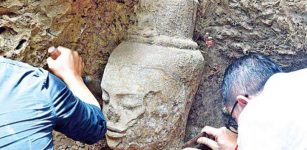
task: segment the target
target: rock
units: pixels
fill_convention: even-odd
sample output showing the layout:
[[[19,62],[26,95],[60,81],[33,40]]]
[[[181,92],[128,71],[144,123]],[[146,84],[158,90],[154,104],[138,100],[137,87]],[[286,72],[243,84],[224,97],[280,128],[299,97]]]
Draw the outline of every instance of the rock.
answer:
[[[226,0],[200,0],[200,6],[198,10],[197,17],[196,29],[195,33],[202,35],[209,33],[215,41],[215,46],[207,48],[203,40],[197,41],[204,56],[206,61],[205,69],[203,79],[190,112],[188,120],[186,141],[190,139],[198,133],[205,125],[209,125],[217,127],[224,126],[224,119],[221,110],[223,106],[220,90],[221,85],[225,68],[235,59],[243,55],[251,53],[259,53],[268,55],[281,65],[287,71],[289,71],[307,67],[307,56],[306,52],[307,48],[306,36],[307,26],[307,0],[282,1],[278,0],[259,0],[255,1],[249,0],[234,0],[230,1]]]
[[[179,149],[183,141],[188,113],[203,70],[204,61],[200,52],[196,50],[197,44],[192,40],[194,28],[196,9],[199,1],[194,0],[158,0],[154,1],[150,0],[141,0],[138,5],[136,13],[137,19],[136,27],[131,27],[126,42],[121,43],[113,52],[110,57],[103,76],[102,83],[104,105],[103,109],[108,119],[108,123],[107,142],[110,147],[116,149],[147,150],[162,149]]]
[[[110,100],[105,102],[103,110],[108,120],[108,127],[107,140],[109,147],[117,149],[143,149],[147,150],[154,149],[173,149],[180,148],[183,141],[186,122],[192,100],[197,89],[202,72],[203,64],[203,58],[199,51],[173,48],[138,43],[122,42],[113,52],[106,67],[102,81],[102,88],[110,95]]]
[[[136,11],[137,21],[136,27],[130,27],[129,31],[128,40],[131,41],[141,42],[170,47],[174,47],[186,49],[195,49],[199,46],[192,40],[196,19],[196,11],[198,4],[198,0],[154,0],[156,1],[148,0],[140,0]]]
[[[85,74],[93,77],[95,82],[98,80],[98,89],[100,86],[100,82],[104,68],[107,62],[109,56],[112,51],[120,42],[126,34],[129,25],[134,23],[133,17],[134,15],[134,7],[138,0],[125,0],[121,2],[114,0],[107,1],[79,0],[43,0],[37,1],[31,0],[27,1],[15,0],[2,0],[0,3],[0,55],[13,59],[23,61],[39,67],[46,66],[47,50],[50,46],[64,46],[78,51],[85,62]],[[63,150],[67,147],[75,145],[73,141],[67,138],[63,135],[58,134],[54,139],[55,150],[61,144]],[[101,91],[93,90],[96,97],[101,97]],[[102,147],[107,150],[106,145],[100,142],[101,146],[97,146],[98,149]],[[93,88],[97,88],[95,83]]]
[[[149,0],[139,5],[138,0],[53,0],[29,1],[13,0],[0,1],[0,55],[23,61],[36,66],[45,66],[46,51],[49,46],[60,45],[75,49],[80,52],[86,62],[85,73],[97,80],[101,80],[104,68],[111,53],[122,41],[127,34],[128,26],[130,26],[129,33],[135,37],[142,37],[144,42],[160,45],[182,48],[196,47],[195,43],[188,38],[193,32],[203,36],[208,32],[215,42],[214,46],[208,48],[202,40],[197,41],[205,58],[205,71],[198,91],[190,113],[186,133],[186,140],[190,139],[199,132],[204,125],[210,125],[218,127],[223,125],[223,118],[220,110],[222,106],[220,88],[224,70],[233,59],[252,52],[256,52],[269,55],[283,66],[286,71],[296,70],[307,66],[306,41],[307,22],[306,18],[307,4],[306,0],[291,0],[287,1],[271,0],[259,0],[255,1],[249,0],[199,0],[200,6],[196,14],[196,27],[182,29],[183,25],[179,25],[182,21],[181,12],[169,16],[169,11],[163,11],[170,19],[166,20],[163,13],[157,13],[146,19],[149,8],[144,10],[135,9],[140,5],[144,6],[158,6],[157,0]],[[155,27],[143,29],[148,21],[155,21],[156,18],[160,27],[178,22],[178,26],[174,25],[171,29],[155,32]],[[55,138],[55,150],[60,144],[64,150],[66,145],[72,145],[76,143],[60,135]],[[178,40],[159,40],[158,36],[167,37],[172,37],[175,32],[188,39]],[[91,149],[105,149],[105,143],[100,142],[91,147]],[[172,4],[173,0],[169,0],[161,2],[168,6]],[[192,1],[181,1],[181,7]],[[154,132],[161,132],[163,128],[157,128]],[[95,97],[100,97],[101,92],[97,91]],[[138,22],[139,18],[143,18],[144,22]],[[154,125],[152,120],[148,125]],[[137,43],[142,41],[136,38]],[[162,113],[161,116],[168,116]],[[140,15],[135,14],[140,11]]]
[[[134,6],[138,0],[125,0],[121,3],[114,0],[108,1],[76,0],[52,0],[30,1],[10,0],[8,1],[0,1],[0,54],[10,58],[20,60],[41,67],[46,65],[47,49],[51,46],[64,46],[78,51],[83,56],[86,65],[85,72],[95,78],[100,80],[102,75],[102,71],[112,50],[117,46],[124,37],[130,24],[133,24],[134,20],[129,19],[134,16]]]

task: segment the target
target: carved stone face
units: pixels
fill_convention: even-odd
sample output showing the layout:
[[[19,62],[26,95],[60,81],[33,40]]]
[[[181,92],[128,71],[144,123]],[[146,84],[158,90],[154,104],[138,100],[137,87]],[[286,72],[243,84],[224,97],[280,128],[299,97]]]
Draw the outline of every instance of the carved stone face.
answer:
[[[120,138],[125,136],[128,128],[134,125],[139,117],[144,113],[145,109],[143,99],[146,93],[143,89],[142,81],[143,81],[142,77],[142,73],[139,73],[135,70],[129,67],[125,67],[121,68],[120,66],[117,68],[114,66],[110,72],[115,73],[108,77],[110,78],[105,77],[104,83],[105,87],[101,87],[106,90],[109,94],[109,98],[110,98],[109,102],[105,101],[104,110],[106,114],[109,121],[108,124],[109,131],[108,133],[108,137],[112,138]]]
[[[132,43],[123,43],[113,51],[106,68],[102,81],[103,97],[104,103],[103,110],[108,122],[107,142],[110,147],[114,149],[132,149],[136,150],[147,149],[161,149],[178,148],[184,137],[186,122],[190,107],[191,101],[196,90],[202,69],[202,57],[199,52],[195,52],[182,50],[175,50],[163,47]]]
[[[104,94],[108,93],[109,96],[104,96],[102,97],[109,97],[109,102],[107,98],[103,98],[105,102],[104,109],[103,109],[108,119],[108,128],[109,130],[107,134],[108,142],[109,146],[113,148],[118,146],[124,137],[125,138],[129,137],[131,138],[135,137],[137,134],[128,130],[133,127],[139,129],[139,132],[143,132],[142,129],[152,126],[156,129],[157,128],[164,128],[162,124],[158,125],[156,118],[151,115],[156,112],[158,116],[170,116],[168,108],[167,103],[158,103],[158,101],[164,101],[163,98],[162,93],[167,93],[173,91],[177,87],[170,77],[170,81],[163,79],[168,76],[162,71],[158,69],[152,68],[140,68],[140,66],[134,66],[123,66],[118,68],[114,68],[112,76],[106,77],[105,78],[102,88],[105,89]],[[152,120],[144,124],[140,120],[144,119],[144,117],[150,117]],[[168,83],[168,87],[174,87],[171,89],[165,89],[165,87]],[[146,134],[149,135],[152,133],[142,133],[142,135]],[[149,99],[157,101],[148,102]],[[161,97],[153,97],[159,95]]]

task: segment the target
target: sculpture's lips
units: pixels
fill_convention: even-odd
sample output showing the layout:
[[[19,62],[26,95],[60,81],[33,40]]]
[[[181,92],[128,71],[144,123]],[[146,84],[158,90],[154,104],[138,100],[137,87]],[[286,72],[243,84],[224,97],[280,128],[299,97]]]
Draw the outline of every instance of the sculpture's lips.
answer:
[[[111,126],[107,126],[108,130],[107,132],[107,136],[109,136],[111,138],[121,138],[125,136],[126,135],[126,131],[124,130],[119,129]]]
[[[108,124],[107,125],[108,130],[115,132],[117,132],[121,133],[126,131],[126,128],[115,127],[109,124],[112,124],[110,123]]]
[[[126,133],[121,133],[115,132],[108,130],[107,133],[106,133],[108,137],[113,138],[122,138],[126,136]]]

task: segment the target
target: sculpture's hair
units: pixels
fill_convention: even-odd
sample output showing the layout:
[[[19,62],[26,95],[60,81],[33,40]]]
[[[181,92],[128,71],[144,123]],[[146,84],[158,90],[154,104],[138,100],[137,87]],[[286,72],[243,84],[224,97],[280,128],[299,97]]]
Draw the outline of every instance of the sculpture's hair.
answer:
[[[257,54],[252,54],[241,57],[228,66],[225,72],[222,87],[222,94],[225,106],[230,106],[234,104],[238,95],[254,96],[260,92],[263,88],[267,80],[274,74],[282,71],[278,64],[277,64],[267,57]]]

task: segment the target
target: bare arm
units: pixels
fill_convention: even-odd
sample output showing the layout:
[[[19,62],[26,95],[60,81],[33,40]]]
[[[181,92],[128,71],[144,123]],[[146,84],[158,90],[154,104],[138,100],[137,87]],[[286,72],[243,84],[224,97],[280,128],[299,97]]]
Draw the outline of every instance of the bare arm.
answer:
[[[98,102],[94,96],[86,86],[83,81],[82,79],[82,75],[84,64],[81,57],[80,57],[76,51],[73,51],[67,48],[61,47],[56,48],[58,49],[52,48],[50,49],[58,52],[57,53],[53,53],[47,60],[48,65],[51,72],[64,81],[69,88],[73,93],[76,96],[81,100],[89,104],[95,105],[96,106],[100,108],[100,106]]]

